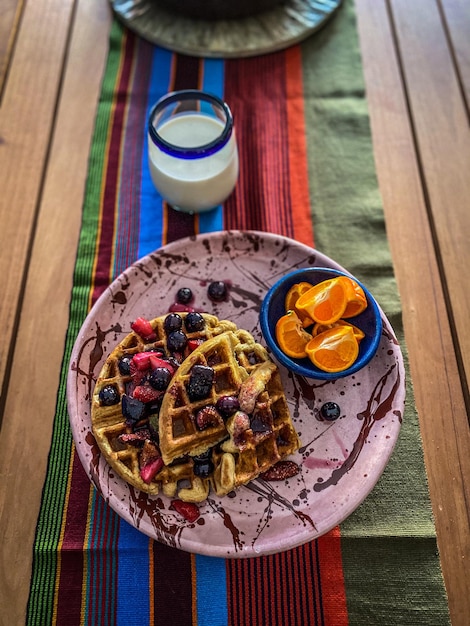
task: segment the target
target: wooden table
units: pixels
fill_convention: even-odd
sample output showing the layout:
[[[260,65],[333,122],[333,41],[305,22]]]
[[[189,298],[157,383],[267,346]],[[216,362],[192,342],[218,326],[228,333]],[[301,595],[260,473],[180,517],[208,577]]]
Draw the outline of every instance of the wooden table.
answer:
[[[470,261],[470,10],[467,0],[356,0],[377,170],[397,279],[403,304],[404,322],[442,564],[454,626],[467,625],[470,612],[470,436],[469,432],[470,318],[470,294],[468,274]],[[111,15],[107,0],[2,0],[0,15],[0,320],[4,337],[0,358],[1,403],[0,509],[2,545],[0,573],[0,602],[4,624],[23,624],[29,586],[31,551],[49,448],[63,348],[91,136],[106,53]]]

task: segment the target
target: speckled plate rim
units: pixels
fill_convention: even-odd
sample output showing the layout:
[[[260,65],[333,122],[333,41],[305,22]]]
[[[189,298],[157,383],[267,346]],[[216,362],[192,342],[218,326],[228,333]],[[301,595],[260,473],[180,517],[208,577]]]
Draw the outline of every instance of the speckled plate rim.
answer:
[[[196,20],[170,13],[159,5],[158,0],[109,0],[116,17],[131,30],[150,42],[179,53],[210,58],[237,58],[254,56],[282,50],[303,40],[324,26],[341,5],[343,0],[288,0],[280,6],[254,16],[242,19],[212,21]]]
[[[272,483],[259,479],[238,489],[232,497],[219,498],[210,496],[201,506],[201,518],[195,524],[187,522],[170,509],[171,501],[163,495],[152,496],[139,492],[116,476],[101,454],[92,434],[90,398],[96,376],[110,350],[127,334],[130,323],[137,315],[164,314],[176,289],[189,284],[196,292],[197,303],[202,309],[235,321],[263,343],[258,317],[262,297],[280,274],[301,267],[319,265],[345,271],[342,267],[318,251],[285,237],[256,231],[222,231],[178,240],[159,249],[131,265],[102,294],[89,313],[78,334],[72,351],[67,381],[67,403],[71,428],[78,456],[91,481],[108,504],[124,519],[145,534],[170,546],[204,555],[234,558],[272,554],[299,546],[326,533],[347,518],[371,492],[387,465],[400,432],[405,400],[405,372],[402,354],[391,325],[382,311],[383,333],[376,357],[360,372],[336,381],[314,381],[291,375],[281,364],[280,371],[294,423],[304,445],[294,457],[301,467],[300,475],[282,483]],[[234,276],[230,302],[210,305],[204,294],[215,271],[218,279],[230,274]],[[349,414],[327,424],[318,420],[318,405],[327,400],[338,400],[344,405],[347,397]]]

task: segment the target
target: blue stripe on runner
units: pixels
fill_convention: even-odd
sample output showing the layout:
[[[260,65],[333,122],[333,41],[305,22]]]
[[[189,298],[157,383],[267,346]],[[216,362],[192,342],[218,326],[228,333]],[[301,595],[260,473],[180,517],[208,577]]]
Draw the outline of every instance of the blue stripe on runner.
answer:
[[[196,577],[197,599],[197,612],[198,626],[226,626],[228,622],[227,599],[226,568],[225,559],[200,555],[196,555]],[[217,601],[213,600],[217,597]]]
[[[149,538],[125,521],[121,521],[118,545],[118,582],[117,615],[116,626],[127,626],[135,622],[137,615],[139,626],[148,626],[150,620],[149,587],[150,583],[149,574],[149,553],[148,546]]]
[[[101,626],[114,626],[115,616],[116,568],[113,559],[115,539],[119,528],[119,519],[117,515],[95,491],[93,498],[92,513],[90,517],[92,528],[89,538],[89,552],[90,556],[88,565],[87,606],[87,614],[84,623],[95,624],[99,615],[102,615]]]
[[[153,185],[148,164],[148,154],[147,123],[151,108],[158,99],[168,92],[170,83],[173,54],[169,51],[159,47],[155,47],[153,53],[147,104],[146,118],[142,122],[144,145],[142,160],[141,200],[140,213],[140,226],[138,256],[139,258],[148,254],[162,245],[163,237],[163,205],[161,197]]]
[[[225,626],[228,622],[226,568],[225,559],[196,555],[195,563],[196,567],[197,606],[198,626]],[[206,91],[212,93],[222,98],[224,97],[224,76],[225,62],[220,59],[204,59],[202,88]],[[224,230],[223,207],[219,206],[211,212],[199,214],[199,232],[204,233]],[[214,597],[217,597],[217,602],[214,602]]]
[[[223,98],[224,86],[224,69],[225,65],[223,59],[204,59],[202,87],[203,90]],[[223,216],[223,208],[220,206],[213,210],[199,215],[199,233],[205,233],[223,230],[224,225]]]

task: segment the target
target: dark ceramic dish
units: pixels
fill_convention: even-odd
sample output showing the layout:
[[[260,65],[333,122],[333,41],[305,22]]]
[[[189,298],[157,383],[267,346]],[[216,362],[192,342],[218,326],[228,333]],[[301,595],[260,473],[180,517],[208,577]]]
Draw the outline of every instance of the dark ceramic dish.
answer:
[[[276,323],[281,316],[285,314],[285,298],[288,291],[294,284],[305,281],[313,285],[333,277],[347,274],[331,268],[312,267],[297,270],[285,275],[270,288],[261,304],[260,317],[261,330],[268,347],[279,362],[291,371],[302,376],[326,380],[333,380],[347,376],[356,372],[368,364],[377,351],[382,331],[382,322],[379,308],[375,300],[366,287],[354,278],[363,289],[367,299],[368,305],[364,312],[357,316],[348,320],[364,332],[365,336],[360,343],[358,358],[351,367],[341,372],[329,373],[319,369],[308,358],[300,359],[293,359],[286,355],[278,346],[275,335],[275,329]]]
[[[193,19],[212,20],[237,19],[249,17],[273,8],[281,4],[283,0],[158,0],[160,6],[171,12],[189,17]]]

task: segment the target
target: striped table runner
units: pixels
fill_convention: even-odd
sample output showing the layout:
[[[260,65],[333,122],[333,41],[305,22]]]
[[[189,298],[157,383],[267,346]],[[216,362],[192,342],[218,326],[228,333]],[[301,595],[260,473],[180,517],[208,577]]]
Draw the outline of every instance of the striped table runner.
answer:
[[[92,487],[75,453],[66,412],[65,383],[71,348],[87,312],[112,279],[134,261],[166,243],[191,234],[227,229],[252,229],[282,234],[317,248],[343,265],[369,285],[402,339],[400,312],[375,176],[367,112],[352,2],[347,2],[325,29],[301,45],[278,53],[242,60],[203,60],[175,54],[145,42],[115,23],[113,27],[91,154],[64,359],[48,467],[35,541],[27,624],[41,626],[52,624],[195,626],[249,625],[253,626],[429,624],[442,625],[449,623],[411,388],[400,440],[384,475],[363,505],[337,529],[299,548],[271,556],[234,560],[188,554],[149,539],[117,516]],[[232,107],[239,145],[241,169],[236,191],[224,206],[198,218],[176,212],[164,204],[150,182],[146,151],[146,121],[151,106],[163,93],[180,88],[201,88],[222,96]]]

